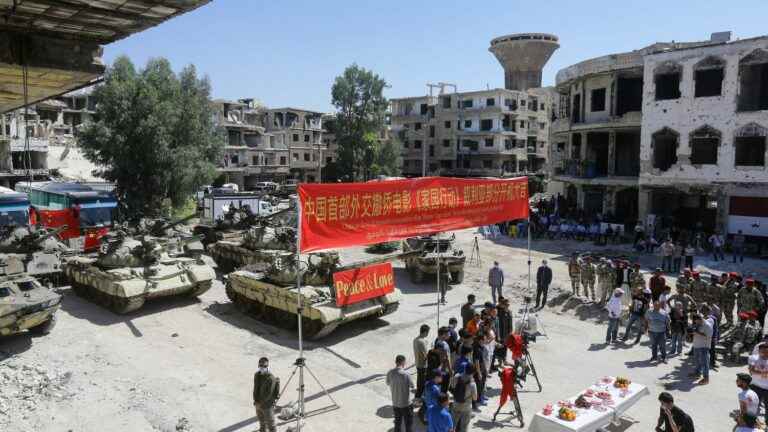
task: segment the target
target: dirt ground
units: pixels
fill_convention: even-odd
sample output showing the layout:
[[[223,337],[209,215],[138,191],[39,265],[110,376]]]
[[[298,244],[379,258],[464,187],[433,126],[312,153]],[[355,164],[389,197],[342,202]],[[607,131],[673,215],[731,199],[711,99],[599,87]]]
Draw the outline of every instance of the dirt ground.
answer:
[[[270,357],[272,370],[286,383],[297,357],[297,341],[294,333],[262,323],[237,311],[228,300],[220,283],[198,300],[171,299],[152,302],[131,317],[117,316],[66,291],[56,329],[46,337],[19,335],[0,339],[0,431],[208,431],[227,432],[259,430],[251,402],[252,378],[259,356]],[[709,386],[697,387],[687,378],[693,360],[673,357],[667,365],[649,365],[650,351],[645,341],[639,346],[604,346],[605,328],[598,309],[561,298],[539,314],[548,338],[540,338],[532,347],[532,354],[543,383],[542,393],[531,387],[519,394],[527,422],[545,405],[574,395],[605,375],[623,375],[648,386],[652,395],[641,400],[612,431],[648,431],[654,427],[658,413],[657,392],[671,390],[681,407],[692,415],[699,431],[731,431],[728,412],[737,406],[735,374],[745,369],[744,365],[728,365],[713,373]],[[393,315],[343,326],[321,341],[306,343],[308,366],[341,408],[309,417],[303,430],[319,432],[346,430],[387,431],[392,429],[392,412],[384,375],[393,366],[395,354],[403,353],[412,361],[412,341],[422,323],[438,324],[434,282],[412,285],[400,263],[395,263],[397,284],[404,294],[400,309]],[[464,283],[448,291],[449,305],[441,309],[439,324],[446,325],[449,317],[459,315],[459,309],[467,294],[476,293],[481,303],[491,298],[485,276],[493,260],[499,260],[506,274],[505,295],[515,298],[515,308],[527,286],[528,271],[525,240],[485,239],[477,235],[482,264],[468,264]],[[533,247],[534,272],[541,259],[549,259],[555,275],[549,299],[557,297],[557,288],[569,286],[565,265],[571,252],[606,249],[575,241],[535,241]],[[491,422],[500,387],[496,379],[490,383],[491,402],[473,419],[474,430],[518,430],[517,423]],[[764,278],[765,264],[753,259],[739,267],[699,259],[703,270],[754,272]],[[321,410],[330,403],[311,376],[307,376],[307,410]],[[456,233],[458,243],[469,256],[475,232],[469,229]],[[296,400],[296,378],[287,388],[280,405]],[[645,269],[657,266],[658,257],[642,256]],[[360,250],[344,251],[345,258],[359,258],[366,254]],[[629,248],[614,246],[607,248],[618,253]]]

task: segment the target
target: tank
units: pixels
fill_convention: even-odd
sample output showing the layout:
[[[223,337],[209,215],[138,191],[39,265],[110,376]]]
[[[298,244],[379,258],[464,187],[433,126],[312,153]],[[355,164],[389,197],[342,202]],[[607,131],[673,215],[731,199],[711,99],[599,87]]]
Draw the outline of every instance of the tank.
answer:
[[[17,257],[24,264],[24,272],[47,284],[58,286],[63,284],[64,280],[62,271],[63,267],[62,258],[73,256],[77,253],[60,241],[56,236],[66,228],[66,226],[54,229],[23,226],[8,226],[0,229],[0,253]]]
[[[427,275],[437,276],[438,255],[440,259],[441,280],[447,283],[458,284],[463,282],[466,257],[463,251],[453,247],[455,240],[455,234],[450,237],[442,238],[438,241],[436,236],[426,236],[409,238],[403,242],[403,252],[419,251],[420,254],[412,255],[404,261],[412,282],[417,283],[422,283]]]
[[[255,224],[242,232],[239,239],[220,240],[207,246],[207,252],[214,260],[222,272],[227,273],[246,265],[258,271],[265,271],[274,257],[287,251],[292,253],[296,249],[296,225],[289,220],[279,219],[275,220],[268,217],[260,220]]]
[[[26,330],[35,334],[48,334],[56,324],[56,312],[60,306],[61,296],[46,287],[34,277],[24,272],[25,265],[19,257],[8,255],[0,255],[0,335],[8,335],[22,332]]]
[[[141,308],[148,299],[180,295],[196,297],[209,290],[215,277],[215,271],[202,257],[187,256],[182,253],[169,252],[168,242],[161,238],[145,235],[130,236],[124,229],[117,229],[110,233],[103,242],[97,257],[74,257],[65,263],[65,274],[69,279],[75,292],[82,297],[109,308],[119,314],[126,314]],[[190,240],[200,241],[192,236]]]
[[[322,252],[308,255],[308,269],[302,272],[303,335],[311,339],[319,339],[329,334],[342,324],[370,317],[378,317],[393,313],[398,308],[401,295],[400,290],[396,288],[393,293],[350,305],[340,307],[336,305],[332,279],[334,273],[407,257],[413,253],[404,253],[375,258],[342,266],[338,252]],[[259,319],[294,330],[297,325],[297,307],[298,291],[296,287],[297,274],[296,253],[281,251],[275,255],[269,266],[263,272],[247,266],[226,276],[226,295],[244,312],[255,315]]]

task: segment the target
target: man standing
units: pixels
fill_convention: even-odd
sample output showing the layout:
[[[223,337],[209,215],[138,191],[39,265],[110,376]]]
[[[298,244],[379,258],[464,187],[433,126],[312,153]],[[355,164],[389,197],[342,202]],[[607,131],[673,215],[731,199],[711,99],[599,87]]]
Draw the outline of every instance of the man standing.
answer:
[[[705,385],[709,383],[709,371],[710,365],[709,354],[711,346],[711,340],[713,332],[712,325],[699,314],[693,315],[693,321],[695,328],[692,345],[694,354],[696,370],[690,376],[695,379],[702,377],[698,384]]]
[[[760,404],[763,404],[765,409],[765,419],[768,423],[768,343],[761,343],[758,347],[758,354],[751,355],[748,360],[748,369],[752,379],[750,387],[758,396]]]
[[[764,304],[764,300],[762,295],[758,289],[754,285],[754,279],[745,279],[745,286],[739,291],[738,298],[738,308],[737,312],[740,313],[754,311],[758,313],[763,310]]]
[[[616,288],[606,306],[609,316],[609,322],[606,334],[606,344],[618,341],[618,332],[622,310],[623,308],[622,302],[623,290],[620,288]]]
[[[585,293],[585,297],[590,297],[594,301],[596,300],[595,289],[595,278],[596,280],[595,272],[596,270],[591,257],[588,256],[583,259],[580,269],[581,281],[584,288]]]
[[[652,300],[657,301],[664,290],[666,283],[665,278],[661,275],[662,269],[657,267],[649,281],[649,287],[651,291]]]
[[[453,420],[448,410],[449,402],[449,397],[443,393],[437,398],[436,405],[430,410],[428,426],[428,432],[455,432]]]
[[[745,237],[742,232],[742,230],[738,230],[737,234],[734,235],[732,243],[733,255],[733,263],[736,263],[737,257],[740,259],[740,263],[743,263],[744,253]]]
[[[552,280],[552,271],[547,264],[547,260],[542,260],[542,265],[538,268],[536,276],[537,287],[536,302],[535,308],[542,308],[546,305],[549,286]],[[541,300],[543,295],[543,301]]]
[[[403,423],[405,432],[411,432],[413,420],[413,407],[411,406],[410,391],[414,386],[410,376],[404,369],[405,365],[405,356],[401,355],[397,355],[395,359],[396,366],[387,373],[386,378],[386,384],[390,387],[394,414],[394,432],[401,432]]]
[[[672,272],[672,264],[675,247],[674,243],[669,238],[661,245],[662,261],[662,269],[668,272]]]
[[[489,270],[488,281],[491,288],[492,294],[492,298],[494,305],[497,301],[497,292],[498,296],[502,296],[502,288],[504,281],[504,274],[502,270],[501,270],[497,261],[494,261],[493,267]]]
[[[725,260],[723,252],[723,246],[724,242],[723,237],[716,230],[709,238],[709,242],[712,248],[714,261],[718,261],[718,255],[721,260]]]
[[[430,328],[428,325],[424,324],[420,327],[420,335],[413,340],[414,360],[417,371],[417,381],[415,398],[420,398],[423,394],[427,373],[427,354],[429,350],[429,343],[427,339]]]
[[[681,267],[684,254],[684,247],[682,243],[679,242],[675,244],[675,249],[674,249],[672,270],[675,274],[679,274]]]
[[[603,269],[600,275],[600,305],[604,305],[607,301],[608,297],[613,291],[614,288],[616,288],[616,272],[613,266],[611,261],[606,259],[602,264]]]
[[[648,306],[648,300],[644,294],[642,289],[638,287],[633,292],[630,308],[630,316],[626,326],[625,334],[622,339],[622,342],[626,342],[634,325],[637,321],[641,327],[644,326],[643,320]],[[636,336],[635,344],[639,343],[643,333],[642,329],[638,329],[637,338]]]
[[[646,285],[645,279],[641,272],[641,268],[639,263],[635,263],[632,270],[629,275],[629,284],[631,292],[634,293],[639,288],[641,292],[645,289]]]
[[[466,328],[467,325],[474,315],[474,304],[477,298],[472,294],[467,295],[467,301],[461,308],[462,328]]]
[[[700,273],[696,271],[691,272],[692,278],[689,282],[690,294],[693,297],[697,304],[705,302],[706,298],[706,287],[704,281],[700,279]]]
[[[739,283],[737,280],[738,273],[732,272],[728,274],[727,273],[721,293],[720,304],[723,315],[724,313],[726,323],[728,327],[733,327],[733,317],[737,293],[739,288]]]
[[[671,394],[667,392],[663,392],[659,394],[658,399],[661,405],[659,418],[657,423],[656,432],[694,432],[694,425],[691,417],[678,407],[674,405],[674,400]]]
[[[579,296],[581,279],[580,276],[580,267],[576,253],[570,257],[568,264],[568,268],[569,276],[571,281],[572,289],[572,294],[575,296]]]
[[[462,371],[454,375],[450,386],[454,397],[452,409],[453,421],[455,428],[455,432],[469,432],[472,413],[473,402],[477,401],[478,395],[477,387],[473,378],[474,372],[474,365],[468,364]]]
[[[659,350],[661,357],[661,362],[666,364],[666,335],[669,329],[670,320],[669,316],[661,307],[661,301],[655,300],[653,304],[653,309],[646,312],[646,321],[651,344],[652,356],[650,361],[658,361]]]
[[[269,360],[265,357],[261,357],[258,363],[258,370],[254,375],[253,400],[257,418],[259,422],[260,432],[276,432],[274,413],[274,408],[280,393],[280,383],[279,378],[275,377],[269,370]]]

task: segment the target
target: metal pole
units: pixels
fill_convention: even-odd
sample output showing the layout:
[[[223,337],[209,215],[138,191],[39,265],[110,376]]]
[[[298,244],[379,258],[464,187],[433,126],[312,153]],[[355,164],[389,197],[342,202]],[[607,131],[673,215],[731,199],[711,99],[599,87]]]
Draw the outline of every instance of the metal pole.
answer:
[[[298,226],[297,233],[296,258],[296,266],[297,276],[296,280],[297,288],[298,341],[299,353],[299,357],[297,360],[297,365],[299,368],[299,380],[298,397],[299,411],[296,420],[296,431],[301,432],[301,420],[304,416],[305,412],[304,401],[304,371],[303,342],[302,311],[303,313],[301,279],[302,274],[300,266],[301,225],[301,216],[302,212],[300,199],[297,205]]]
[[[437,279],[436,283],[437,289],[437,329],[441,328],[440,327],[440,312],[441,300],[440,281],[441,277],[440,268],[441,255],[440,250],[440,233],[438,232],[436,236],[437,244]]]
[[[528,221],[527,226],[527,235],[528,239],[527,243],[528,259],[528,295],[531,295],[531,267],[532,263],[531,254],[531,227],[530,210],[529,206],[529,212],[527,220]]]

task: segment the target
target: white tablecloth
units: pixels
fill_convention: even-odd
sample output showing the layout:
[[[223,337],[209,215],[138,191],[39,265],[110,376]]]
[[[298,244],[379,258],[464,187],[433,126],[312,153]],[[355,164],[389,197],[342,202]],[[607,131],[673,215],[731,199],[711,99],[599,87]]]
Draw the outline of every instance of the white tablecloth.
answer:
[[[597,384],[589,387],[596,392],[605,390],[611,394],[614,402],[613,406],[602,412],[594,409],[573,408],[578,415],[574,421],[561,420],[558,416],[559,407],[556,402],[552,403],[553,407],[553,413],[546,417],[541,410],[536,413],[528,429],[531,432],[592,432],[611,423],[614,419],[619,417],[641,398],[649,394],[647,387],[641,384],[633,383],[628,387],[626,395],[622,398],[620,389],[613,387],[613,383],[605,385]],[[569,399],[571,403],[583,392]]]

